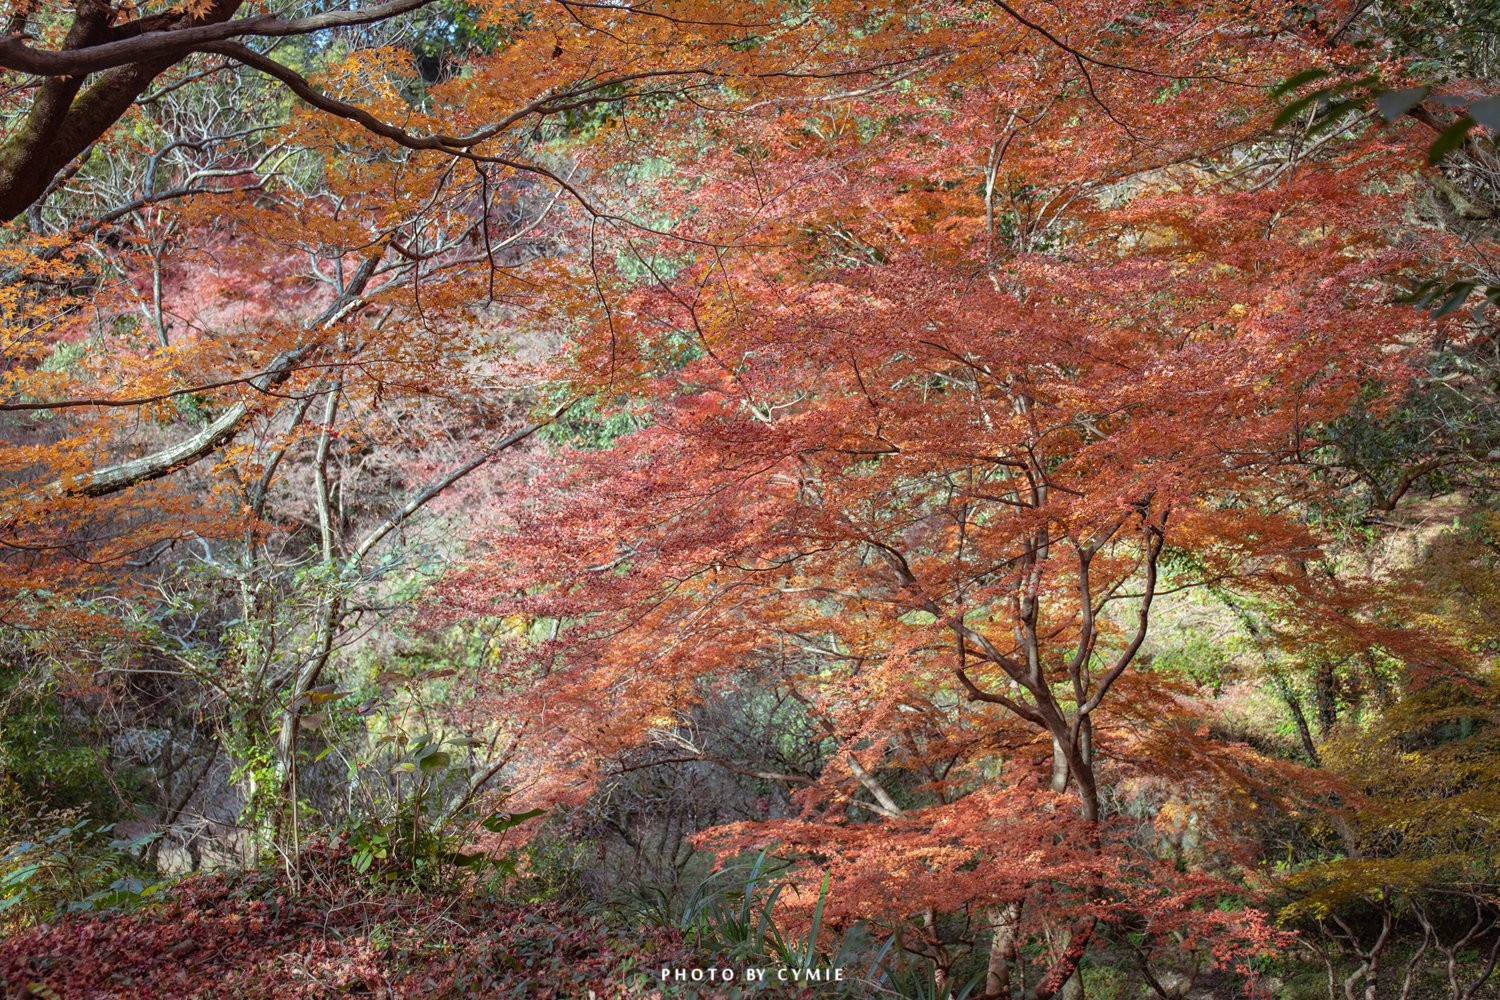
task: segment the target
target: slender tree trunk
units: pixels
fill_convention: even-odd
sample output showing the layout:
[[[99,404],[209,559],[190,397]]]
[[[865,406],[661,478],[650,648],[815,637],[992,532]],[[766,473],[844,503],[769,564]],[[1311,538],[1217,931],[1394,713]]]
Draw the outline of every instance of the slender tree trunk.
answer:
[[[314,464],[316,504],[319,519],[323,565],[330,578],[322,582],[326,589],[316,629],[314,651],[307,663],[297,673],[284,710],[278,745],[278,763],[281,776],[280,799],[286,805],[279,813],[290,815],[293,855],[297,854],[298,784],[297,750],[303,711],[308,694],[318,683],[330,660],[343,611],[342,581],[337,578],[338,551],[328,467],[332,437],[342,390],[342,382],[336,382],[329,391]],[[278,835],[286,833],[282,823],[278,822]]]
[[[1085,993],[1080,970],[1075,969],[1074,973],[1064,984],[1057,996],[1060,1000],[1086,1000]]]
[[[1277,691],[1292,716],[1303,750],[1309,761],[1316,767],[1321,767],[1321,760],[1300,698],[1284,677],[1277,677],[1276,682]]]
[[[995,998],[1005,998],[1011,995],[1014,972],[1018,966],[1019,954],[1019,928],[1021,905],[1018,901],[992,910],[993,936],[988,962],[985,994]]]
[[[1064,737],[1054,733],[1053,742],[1052,789],[1060,793],[1066,791],[1070,782],[1076,786],[1084,819],[1091,824],[1097,824],[1099,817],[1097,788],[1089,755],[1080,747],[1068,747],[1064,742]],[[1081,935],[1076,928],[1064,928],[1061,932],[1061,946],[1055,968],[1072,967],[1066,978],[1054,993],[1038,995],[1061,1000],[1084,1000],[1084,990],[1078,966],[1092,928],[1092,923]]]
[[[1336,680],[1334,664],[1320,661],[1314,672],[1314,699],[1320,734],[1326,737],[1338,721],[1338,710],[1335,686]]]
[[[1052,743],[1052,770],[1050,786],[1053,792],[1061,794],[1067,790],[1069,779],[1069,766],[1066,752],[1062,742],[1058,737],[1054,736]]]

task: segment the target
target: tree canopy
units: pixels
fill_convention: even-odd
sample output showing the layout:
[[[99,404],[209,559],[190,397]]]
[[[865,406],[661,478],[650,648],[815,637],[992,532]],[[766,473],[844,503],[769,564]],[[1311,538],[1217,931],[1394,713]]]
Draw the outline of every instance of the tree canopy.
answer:
[[[430,915],[431,896],[499,893],[579,948],[604,949],[644,923],[671,962],[860,966],[862,987],[913,996],[1184,998],[1216,985],[1291,991],[1308,970],[1348,998],[1481,997],[1500,953],[1494,858],[1494,548],[1497,56],[1485,5],[1129,2],[580,2],[130,6],[41,2],[17,6],[0,46],[0,318],[7,351],[0,403],[1,799],[13,803],[0,913],[16,913],[7,976],[107,996],[128,935],[151,935],[186,899],[232,923],[251,918],[210,879],[165,889],[169,873],[250,868],[257,894]],[[489,980],[434,933],[389,967],[339,947],[327,981],[406,990],[544,989],[529,958]],[[629,949],[550,989],[652,990]],[[96,956],[41,927],[71,905],[98,912]],[[75,764],[24,766],[28,737]],[[97,767],[113,791],[82,792]],[[330,895],[329,870],[358,880]]]

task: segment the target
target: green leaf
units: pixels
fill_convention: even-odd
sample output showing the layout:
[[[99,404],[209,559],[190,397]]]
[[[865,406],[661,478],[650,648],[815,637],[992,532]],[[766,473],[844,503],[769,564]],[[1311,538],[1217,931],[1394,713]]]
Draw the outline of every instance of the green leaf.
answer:
[[[1438,318],[1445,316],[1461,307],[1471,293],[1477,286],[1477,282],[1466,281],[1456,283],[1448,288],[1449,296],[1439,308],[1434,312],[1434,316]]]
[[[1440,162],[1450,153],[1463,144],[1469,131],[1476,125],[1475,119],[1465,115],[1444,130],[1429,148],[1427,158],[1429,163],[1434,165]]]
[[[481,826],[486,830],[493,833],[501,833],[531,819],[544,814],[545,810],[541,809],[533,809],[525,812],[511,814],[501,813],[494,813],[481,822]]]
[[[1309,69],[1300,72],[1280,83],[1272,89],[1272,95],[1278,97],[1283,96],[1312,81],[1328,76],[1330,71],[1322,69]]]
[[[487,854],[475,853],[454,852],[448,855],[448,860],[457,867],[466,868],[478,867],[483,865],[487,859]]]
[[[1376,96],[1377,107],[1386,122],[1392,122],[1418,105],[1431,92],[1429,87],[1412,87],[1386,91]]]
[[[1426,308],[1442,289],[1438,282],[1429,279],[1423,281],[1407,294],[1395,297],[1397,301],[1413,305],[1419,309]]]
[[[451,755],[444,751],[436,750],[419,757],[418,763],[423,773],[447,767],[451,762]]]
[[[1328,93],[1326,88],[1303,96],[1282,109],[1273,121],[1272,128],[1278,128],[1286,124],[1295,118],[1314,102],[1323,98]]]
[[[31,864],[13,870],[5,874],[0,880],[0,886],[8,887],[29,880],[40,868],[40,864]]]

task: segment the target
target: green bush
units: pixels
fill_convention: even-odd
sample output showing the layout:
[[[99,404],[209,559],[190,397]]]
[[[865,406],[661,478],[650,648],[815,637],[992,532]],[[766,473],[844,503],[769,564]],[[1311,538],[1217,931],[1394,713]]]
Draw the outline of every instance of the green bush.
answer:
[[[86,819],[75,819],[38,839],[23,839],[10,844],[0,856],[0,925],[12,929],[50,920],[64,913],[134,907],[148,899],[166,884],[150,876],[151,869],[140,857],[155,835],[126,840],[113,837],[114,824],[102,824]]]

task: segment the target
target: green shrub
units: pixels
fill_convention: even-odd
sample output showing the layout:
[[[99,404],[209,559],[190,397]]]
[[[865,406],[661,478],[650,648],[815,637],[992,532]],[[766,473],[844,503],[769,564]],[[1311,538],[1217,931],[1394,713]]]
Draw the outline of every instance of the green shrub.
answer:
[[[165,884],[150,875],[151,868],[140,857],[155,835],[128,840],[113,837],[113,824],[101,824],[85,819],[76,819],[37,839],[23,839],[10,844],[0,856],[0,925],[12,929],[49,920],[64,913],[133,907],[147,900]]]

